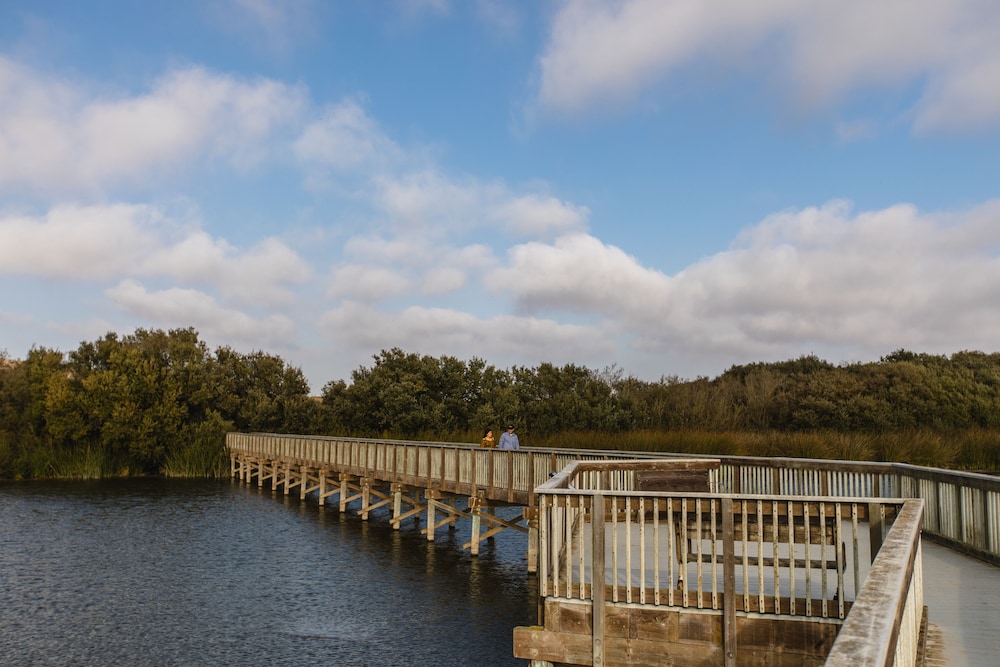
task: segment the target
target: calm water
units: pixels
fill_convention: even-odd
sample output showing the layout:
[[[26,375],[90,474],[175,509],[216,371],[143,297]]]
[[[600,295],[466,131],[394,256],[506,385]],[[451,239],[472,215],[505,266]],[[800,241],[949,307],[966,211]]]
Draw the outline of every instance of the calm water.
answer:
[[[512,627],[535,623],[537,589],[533,578],[526,575],[525,536],[507,531],[490,544],[484,543],[478,560],[460,547],[468,538],[469,522],[463,520],[456,531],[440,528],[430,544],[408,520],[399,532],[390,529],[382,513],[363,523],[356,515],[237,483],[145,480],[141,481],[0,483],[0,665],[90,665],[264,665],[321,664],[352,666],[524,665],[512,657]]]

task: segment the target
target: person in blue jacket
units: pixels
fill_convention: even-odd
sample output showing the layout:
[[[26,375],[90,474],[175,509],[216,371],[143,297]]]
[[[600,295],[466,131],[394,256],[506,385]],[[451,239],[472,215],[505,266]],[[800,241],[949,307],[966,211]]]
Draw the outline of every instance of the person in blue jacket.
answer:
[[[500,449],[515,450],[519,450],[519,442],[518,437],[514,432],[514,425],[509,425],[506,432],[501,435],[498,447]]]

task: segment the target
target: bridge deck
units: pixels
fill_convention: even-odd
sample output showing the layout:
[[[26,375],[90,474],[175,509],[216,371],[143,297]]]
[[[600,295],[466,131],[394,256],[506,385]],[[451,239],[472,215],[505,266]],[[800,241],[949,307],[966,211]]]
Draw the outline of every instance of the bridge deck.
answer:
[[[929,650],[927,667],[946,665],[950,667],[987,667],[1000,664],[1000,568],[963,555],[943,546],[924,540],[922,544],[924,575],[924,600],[927,607],[929,623],[940,631],[940,643],[937,651]]]

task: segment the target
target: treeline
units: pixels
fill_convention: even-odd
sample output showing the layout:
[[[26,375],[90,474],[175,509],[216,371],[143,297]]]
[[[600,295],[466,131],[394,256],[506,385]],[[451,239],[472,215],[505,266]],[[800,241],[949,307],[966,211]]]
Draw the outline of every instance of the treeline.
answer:
[[[45,348],[32,348],[21,362],[0,357],[0,478],[57,477],[95,478],[128,475],[214,476],[227,473],[228,459],[224,453],[224,435],[229,430],[307,432],[320,423],[321,406],[308,396],[310,390],[301,370],[287,366],[281,358],[259,352],[244,355],[224,346],[211,353],[192,328],[167,332],[140,330],[124,338],[112,333],[94,342],[86,342],[68,354]]]
[[[577,365],[497,368],[478,358],[431,357],[392,349],[375,354],[372,366],[355,369],[349,381],[330,381],[314,398],[301,370],[265,353],[242,354],[224,346],[211,352],[193,329],[140,331],[126,337],[111,333],[68,354],[34,347],[21,362],[0,354],[0,478],[47,477],[100,477],[129,474],[220,475],[228,471],[223,434],[231,430],[477,442],[486,428],[498,430],[513,422],[524,445],[898,461],[945,467],[1000,469],[1000,354],[960,352],[947,357],[899,350],[873,363],[834,365],[810,355],[789,361],[734,366],[716,378],[640,380],[615,367],[598,371]]]

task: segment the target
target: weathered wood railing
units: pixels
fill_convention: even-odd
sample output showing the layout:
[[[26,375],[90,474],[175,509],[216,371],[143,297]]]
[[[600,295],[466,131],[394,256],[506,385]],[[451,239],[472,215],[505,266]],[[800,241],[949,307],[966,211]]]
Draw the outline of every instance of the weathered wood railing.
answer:
[[[824,665],[831,667],[910,667],[916,664],[923,607],[923,585],[920,540],[921,508],[913,501],[907,501],[881,547],[858,597],[842,626]]]
[[[720,457],[721,465],[713,480],[714,488],[723,493],[792,496],[824,496],[870,498],[922,498],[925,502],[923,525],[924,534],[951,547],[1000,566],[1000,478],[980,474],[957,472],[902,464],[780,458]],[[466,444],[311,436],[230,433],[226,440],[235,460],[238,453],[294,462],[311,462],[389,480],[405,478],[408,483],[435,486],[458,493],[479,494],[514,503],[535,505],[534,489],[547,481],[551,472],[561,470],[572,461],[679,458],[673,455],[631,453],[611,451],[528,448],[513,452],[482,449]]]
[[[742,495],[640,490],[643,473],[658,465],[655,461],[574,462],[539,488],[540,562],[538,572],[543,603],[539,627],[515,629],[515,655],[541,665],[555,663],[580,665],[657,664],[667,656],[677,664],[792,664],[818,664],[839,641],[837,628],[854,613],[853,604],[863,603],[853,627],[867,622],[863,614],[883,613],[884,634],[868,637],[870,653],[878,643],[910,665],[915,657],[923,604],[920,582],[919,535],[922,501],[916,500]],[[883,667],[853,646],[838,649],[838,655],[855,655],[855,667]],[[660,469],[698,467],[711,471],[711,462],[677,460],[660,464]],[[895,593],[882,599],[868,582],[873,573]],[[910,565],[899,572],[892,569],[901,561]],[[885,538],[892,547],[884,553],[880,548]]]
[[[887,531],[904,501],[779,496],[740,495],[709,493],[652,493],[640,491],[637,484],[622,483],[623,472],[634,481],[636,472],[650,469],[657,462],[625,460],[609,462],[575,462],[538,489],[541,542],[540,585],[544,594],[585,600],[599,577],[588,568],[593,546],[583,534],[598,525],[608,536],[610,599],[617,602],[718,609],[725,566],[721,545],[736,544],[735,584],[738,595],[737,611],[844,618]],[[686,465],[709,464],[706,460],[677,460],[671,463]],[[731,518],[734,534],[726,536],[726,524]]]

